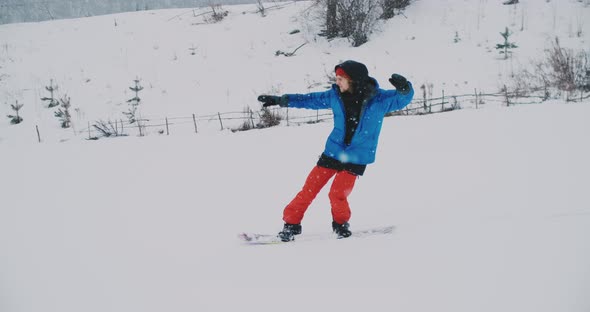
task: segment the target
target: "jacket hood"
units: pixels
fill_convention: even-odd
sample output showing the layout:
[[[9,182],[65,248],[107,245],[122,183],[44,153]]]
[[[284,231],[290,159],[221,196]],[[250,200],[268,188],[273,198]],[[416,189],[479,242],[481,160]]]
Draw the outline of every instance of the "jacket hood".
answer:
[[[351,60],[348,60],[344,62],[335,66],[335,70],[340,68],[350,77],[353,82],[360,83],[367,81],[369,79],[368,70],[366,66],[362,63]]]

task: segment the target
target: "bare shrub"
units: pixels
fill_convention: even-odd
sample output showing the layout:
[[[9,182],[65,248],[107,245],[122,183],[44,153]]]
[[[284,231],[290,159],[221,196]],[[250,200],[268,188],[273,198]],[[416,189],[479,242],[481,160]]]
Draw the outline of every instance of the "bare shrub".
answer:
[[[123,136],[123,126],[118,126],[117,122],[98,120],[100,121],[97,121],[91,126],[98,131],[100,136],[105,137],[110,137]],[[97,140],[98,137],[93,138]]]
[[[212,11],[211,15],[208,16],[203,19],[207,23],[216,23],[221,21],[226,17],[228,16],[228,11],[223,9],[222,5],[217,4],[213,4],[210,6]]]
[[[571,91],[575,89],[574,72],[574,58],[572,52],[562,48],[561,47],[557,38],[556,39],[552,47],[547,54],[547,62],[551,70],[550,74],[558,89],[562,90]]]
[[[380,18],[384,19],[388,19],[392,18],[397,14],[403,10],[408,6],[410,5],[411,0],[380,0],[380,4],[382,11]]]
[[[546,64],[549,70],[548,74],[552,82],[560,90],[567,91],[582,90],[586,91],[590,90],[590,65],[588,53],[583,50],[577,53],[571,50],[563,48],[560,46],[558,38],[556,38],[551,48],[547,53]]]
[[[245,107],[243,110],[244,116],[248,116],[246,118],[238,128],[232,129],[233,132],[240,131],[245,131],[250,130],[256,128],[256,127],[254,123],[253,113],[251,109],[249,107]]]
[[[377,8],[378,10],[377,0],[348,0],[344,1],[338,1],[338,7],[339,17],[338,21],[343,37],[349,38],[353,46],[357,47],[367,42],[370,34],[373,32],[378,16]]]
[[[571,92],[576,90],[585,92],[590,91],[590,58],[588,52],[584,50],[577,52],[561,47],[558,37],[553,42],[550,48],[546,50],[544,59],[540,60],[533,60],[531,69],[524,69],[520,73],[515,74],[512,88],[523,93],[527,90],[534,92],[541,91],[545,94],[542,96],[546,99],[550,97],[553,90]]]
[[[282,118],[278,110],[271,110],[271,109],[267,107],[263,107],[260,116],[260,120],[257,126],[259,128],[266,128],[275,126],[279,125]]]
[[[232,129],[233,132],[267,128],[279,125],[282,119],[283,119],[278,109],[272,109],[264,106],[259,114],[259,119],[258,123],[254,124],[254,113],[248,108],[245,109],[244,112],[248,117],[246,117],[239,127]]]
[[[330,38],[341,37],[349,39],[355,48],[367,42],[370,34],[374,31],[376,23],[382,11],[379,5],[381,0],[342,0],[340,1],[330,0],[319,1],[324,9],[322,12],[325,17],[325,21],[326,29],[320,34]]]

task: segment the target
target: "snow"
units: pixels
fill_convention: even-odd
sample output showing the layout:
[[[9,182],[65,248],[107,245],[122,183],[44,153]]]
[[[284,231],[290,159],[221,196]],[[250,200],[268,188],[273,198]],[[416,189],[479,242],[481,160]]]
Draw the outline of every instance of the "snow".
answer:
[[[73,121],[79,130],[89,121],[121,117],[133,78],[142,77],[143,116],[180,116],[260,108],[256,94],[323,90],[335,63],[347,59],[362,60],[385,89],[388,75],[397,71],[418,85],[430,83],[447,94],[472,92],[474,88],[496,92],[513,70],[539,56],[556,35],[568,47],[587,48],[589,5],[578,1],[524,1],[517,6],[503,6],[499,1],[421,0],[387,24],[365,45],[354,49],[345,41],[315,37],[317,22],[302,19],[300,12],[312,14],[308,2],[292,2],[260,18],[252,5],[224,6],[231,14],[220,24],[205,25],[188,10],[158,10],[79,19],[0,26],[0,64],[3,75],[0,82],[0,114],[10,114],[8,105],[17,99],[24,104],[21,125],[9,125],[9,119],[0,119],[0,191],[0,312],[83,311],[354,311],[590,311],[590,201],[586,193],[590,184],[589,104],[554,100],[538,105],[503,106],[492,104],[441,114],[385,118],[376,161],[358,181],[350,199],[352,209],[351,230],[395,224],[394,234],[357,239],[311,241],[268,246],[243,246],[236,237],[240,231],[274,233],[282,228],[282,209],[298,191],[321,152],[331,128],[330,121],[310,125],[284,126],[235,133],[209,129],[198,132],[173,130],[170,136],[153,134],[87,141],[85,134],[63,129],[39,99],[46,94],[43,87],[53,78],[81,112]],[[329,232],[331,220],[326,187],[311,206],[303,222],[304,233]],[[494,48],[505,26],[514,27],[517,49],[512,60],[503,61]],[[310,42],[291,57],[275,57],[275,50],[291,51],[306,41]],[[37,143],[35,124],[41,128],[42,144]],[[198,48],[196,57],[189,54],[192,43]],[[457,30],[462,42],[452,43]],[[571,35],[579,25],[581,36]],[[302,33],[288,35],[295,27]]]

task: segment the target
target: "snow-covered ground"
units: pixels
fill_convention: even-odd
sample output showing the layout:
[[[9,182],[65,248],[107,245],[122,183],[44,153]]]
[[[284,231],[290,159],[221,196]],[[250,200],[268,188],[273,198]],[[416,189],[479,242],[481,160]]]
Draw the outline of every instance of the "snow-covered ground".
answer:
[[[590,182],[590,147],[587,140],[589,104],[551,104],[506,109],[470,110],[420,117],[386,118],[377,163],[359,180],[350,200],[353,209],[352,230],[391,224],[397,226],[394,235],[359,239],[317,241],[269,246],[242,246],[235,235],[242,231],[273,233],[281,229],[282,208],[298,190],[319,154],[331,126],[326,123],[301,127],[284,127],[233,134],[133,138],[31,145],[3,150],[0,166],[3,203],[0,212],[0,310],[9,312],[34,311],[289,311],[313,310],[366,311],[376,310],[421,311],[588,311],[590,286],[590,200],[587,193]],[[329,232],[331,219],[326,191],[322,191],[303,222],[305,233]]]
[[[169,136],[124,137],[87,142],[84,135],[61,129],[52,113],[39,98],[46,95],[44,87],[51,78],[71,97],[78,129],[97,119],[120,118],[133,78],[142,78],[142,113],[147,116],[166,116],[242,110],[246,105],[257,111],[256,94],[322,90],[335,63],[349,58],[365,62],[384,88],[391,72],[403,73],[417,86],[429,82],[447,94],[472,92],[474,88],[495,91],[513,69],[539,56],[556,35],[564,46],[587,48],[588,4],[577,1],[523,1],[517,6],[504,6],[498,1],[420,0],[399,17],[383,25],[370,43],[351,49],[346,41],[316,38],[317,25],[302,18],[299,12],[308,12],[309,2],[294,2],[263,17],[252,13],[254,6],[226,6],[230,14],[221,24],[205,25],[188,10],[167,10],[48,22],[0,26],[0,113],[5,116],[14,100],[23,103],[23,124],[12,126],[7,118],[0,120],[0,312],[157,311],[425,311],[590,312],[590,201],[586,193],[590,184],[589,103],[567,103],[557,100],[537,105],[467,109],[436,115],[386,117],[376,161],[359,180],[350,198],[353,211],[352,230],[395,224],[395,234],[360,239],[328,240],[266,246],[242,246],[235,235],[243,231],[275,233],[282,227],[282,210],[301,185],[322,150],[331,122],[233,133],[228,131],[176,132]],[[305,233],[329,232],[331,219],[326,189],[311,206],[303,223]],[[511,61],[502,61],[494,48],[505,26],[514,27],[514,41],[520,46]],[[293,58],[275,57],[275,50],[290,51],[308,40]],[[35,124],[44,132],[43,144],[36,143]],[[462,40],[453,44],[456,30]],[[193,43],[198,55],[189,55]],[[295,28],[302,32],[288,35]]]

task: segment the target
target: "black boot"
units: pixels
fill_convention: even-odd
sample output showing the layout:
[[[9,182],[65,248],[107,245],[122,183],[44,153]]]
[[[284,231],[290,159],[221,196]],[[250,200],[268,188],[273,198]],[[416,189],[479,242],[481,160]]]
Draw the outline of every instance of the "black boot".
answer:
[[[345,224],[340,224],[333,221],[332,226],[334,233],[336,233],[338,237],[337,236],[338,239],[345,238],[346,238],[352,235],[352,233],[349,229],[349,225],[350,226],[348,222],[343,223]]]
[[[294,240],[294,235],[297,235],[302,233],[302,228],[300,224],[291,224],[285,223],[282,231],[278,233],[278,237],[282,240],[280,241],[286,242]]]

